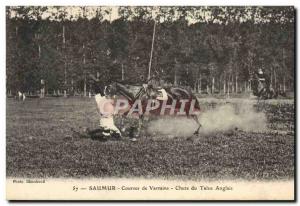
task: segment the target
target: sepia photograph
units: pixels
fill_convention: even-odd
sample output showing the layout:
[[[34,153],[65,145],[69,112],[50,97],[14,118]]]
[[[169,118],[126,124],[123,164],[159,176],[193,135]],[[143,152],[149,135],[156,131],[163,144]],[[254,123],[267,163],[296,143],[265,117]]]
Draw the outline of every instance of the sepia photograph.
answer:
[[[295,63],[295,8],[291,6],[6,6],[6,199],[11,200],[131,200],[139,201],[152,200],[198,200],[276,200],[295,201],[295,92],[296,88]]]

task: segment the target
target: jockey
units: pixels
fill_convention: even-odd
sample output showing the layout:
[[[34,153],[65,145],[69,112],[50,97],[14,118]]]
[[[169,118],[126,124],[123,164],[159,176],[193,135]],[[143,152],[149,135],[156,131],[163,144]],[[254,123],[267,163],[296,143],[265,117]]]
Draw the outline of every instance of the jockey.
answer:
[[[143,84],[143,87],[147,90],[149,90],[149,93],[151,97],[161,101],[165,101],[168,100],[168,95],[165,89],[160,86],[159,84],[155,83],[153,81],[147,84]]]
[[[97,109],[99,117],[99,128],[94,130],[87,130],[88,135],[96,139],[107,139],[111,137],[117,138],[121,138],[121,133],[114,123],[113,115],[114,113],[114,107],[113,100],[109,98],[103,94],[103,96],[100,92],[95,95],[95,100],[97,105]]]
[[[257,74],[258,81],[263,85],[263,89],[262,90],[269,92],[271,89],[270,80],[266,74],[265,74],[261,68],[259,68]]]
[[[104,129],[103,130],[103,135],[107,137],[111,135],[121,137],[121,134],[118,128],[115,126],[113,117],[114,111],[114,109],[113,100],[108,98],[105,96],[101,96],[101,94],[99,93],[95,95],[95,98],[97,106],[98,113],[100,118],[99,123],[100,128]]]
[[[258,76],[259,81],[265,81],[266,79],[265,80],[265,75],[262,70],[263,69],[259,69],[257,74]]]

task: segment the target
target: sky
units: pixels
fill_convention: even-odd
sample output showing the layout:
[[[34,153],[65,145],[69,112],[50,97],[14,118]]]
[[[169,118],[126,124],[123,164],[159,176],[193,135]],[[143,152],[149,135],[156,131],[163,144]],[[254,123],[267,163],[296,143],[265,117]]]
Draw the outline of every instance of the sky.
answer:
[[[60,7],[48,6],[47,11],[42,13],[42,18],[48,18],[53,19],[57,16],[64,11],[67,13],[66,19],[70,19],[72,17],[75,21],[79,17],[83,17],[85,12],[85,16],[89,19],[95,17],[97,12],[101,11],[102,16],[103,14],[103,19],[110,21],[114,21],[120,17],[118,12],[119,6],[86,6],[82,7],[78,6],[66,6]],[[201,17],[205,21],[210,20],[211,16],[211,7],[204,6],[200,7],[193,7],[198,9],[193,10],[194,13],[188,12],[186,19],[190,24],[197,23]],[[239,21],[245,21],[251,17],[251,11],[256,7],[246,7],[245,5],[246,15],[244,17],[239,19]],[[159,7],[146,7],[151,11],[152,17],[156,17],[159,12]],[[256,12],[254,18],[255,22],[261,21],[265,21],[260,18],[259,12]],[[177,19],[180,14],[176,11],[174,16],[171,16],[173,20]],[[231,7],[220,7],[227,12]],[[16,16],[16,12],[12,11],[11,14],[12,17]],[[130,7],[132,12],[136,7]],[[219,23],[216,19],[214,23]],[[171,7],[169,7],[163,7],[167,9]],[[159,20],[162,22],[162,18]],[[104,11],[108,11],[107,13]]]

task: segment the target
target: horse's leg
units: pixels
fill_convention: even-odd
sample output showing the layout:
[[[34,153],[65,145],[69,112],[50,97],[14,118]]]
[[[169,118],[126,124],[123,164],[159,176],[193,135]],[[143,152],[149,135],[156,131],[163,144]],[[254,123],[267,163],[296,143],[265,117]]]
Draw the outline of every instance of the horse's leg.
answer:
[[[192,117],[197,124],[198,127],[197,128],[195,132],[194,131],[194,135],[198,135],[199,133],[199,131],[202,125],[201,124],[199,121],[198,117],[196,116],[198,115],[192,115]]]
[[[189,114],[189,112],[190,108],[187,108],[189,109],[185,111],[188,118],[190,117],[195,121],[197,125],[197,129],[195,130],[194,135],[199,135],[199,131],[202,125],[201,124],[199,121],[198,117],[195,113],[193,114]]]
[[[198,126],[196,130],[193,135],[187,138],[186,140],[191,141],[193,141],[196,137],[197,136],[199,135],[199,131],[202,125],[201,125],[197,116],[198,115],[190,115],[192,116],[187,116],[189,119],[189,117],[193,118],[193,119],[197,124]]]
[[[124,121],[125,115],[121,115],[121,131],[124,132],[125,132],[126,129],[124,125]]]
[[[140,136],[143,123],[143,115],[141,115],[139,116],[138,129],[137,136]]]

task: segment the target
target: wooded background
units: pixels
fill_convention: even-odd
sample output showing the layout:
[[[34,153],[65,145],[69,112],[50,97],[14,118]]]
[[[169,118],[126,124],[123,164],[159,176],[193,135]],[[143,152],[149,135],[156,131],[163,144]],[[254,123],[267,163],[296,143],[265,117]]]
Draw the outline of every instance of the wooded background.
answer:
[[[130,84],[142,84],[147,80],[154,25],[155,31],[151,69],[151,74],[157,73],[164,83],[189,87],[199,93],[233,93],[246,92],[250,90],[249,80],[252,74],[260,68],[269,76],[273,88],[292,91],[294,87],[294,35],[295,31],[294,22],[295,11],[293,7],[116,7],[117,17],[112,18],[113,12],[112,8],[106,7],[76,7],[77,12],[70,13],[67,7],[41,7],[20,6],[6,8],[6,43],[7,47],[6,56],[6,81],[8,94],[14,94],[19,91],[35,94],[39,93],[41,86],[41,79],[45,80],[46,93],[51,94],[65,91],[69,94],[81,94],[86,96],[89,91],[93,92],[89,74],[95,75],[103,84],[107,84],[111,79],[124,81]]]

